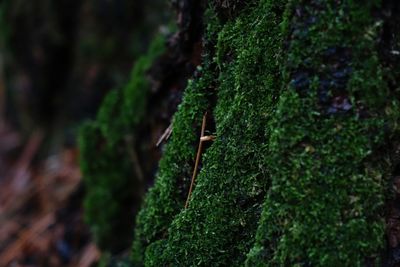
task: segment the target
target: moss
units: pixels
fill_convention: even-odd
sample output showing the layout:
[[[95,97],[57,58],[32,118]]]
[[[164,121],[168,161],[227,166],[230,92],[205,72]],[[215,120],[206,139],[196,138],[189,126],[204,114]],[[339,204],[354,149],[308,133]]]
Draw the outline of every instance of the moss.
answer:
[[[384,225],[382,210],[387,179],[390,175],[390,163],[385,147],[390,137],[398,130],[394,127],[399,103],[392,97],[382,76],[382,68],[377,56],[376,41],[380,23],[371,16],[371,11],[378,6],[376,1],[361,2],[355,1],[315,1],[308,6],[302,1],[293,1],[293,12],[287,57],[283,70],[287,78],[285,88],[279,98],[271,123],[268,127],[271,133],[266,164],[269,170],[272,182],[265,201],[255,245],[248,253],[247,266],[364,266],[368,259],[377,259],[383,247]],[[385,110],[397,110],[389,115]]]
[[[371,15],[372,10],[379,8],[379,1],[283,1],[261,0],[242,9],[237,17],[232,17],[221,25],[213,18],[210,23],[208,41],[215,45],[217,50],[206,55],[201,77],[191,82],[185,94],[185,98],[174,120],[173,136],[160,163],[160,170],[155,186],[150,190],[138,220],[133,252],[136,263],[151,266],[359,266],[377,259],[383,247],[384,224],[382,211],[387,180],[391,168],[387,147],[391,139],[398,131],[399,103],[389,90],[377,52],[376,44],[381,25],[380,21]],[[203,153],[202,165],[188,209],[183,209],[198,137],[197,131],[202,115],[209,105],[206,95],[216,93],[217,99],[213,114],[215,119],[217,140]],[[209,86],[215,86],[217,91],[210,91]]]
[[[130,144],[126,141],[128,136],[134,135],[134,130],[137,124],[142,120],[149,90],[149,83],[146,77],[146,73],[155,59],[163,52],[164,42],[163,38],[159,37],[153,43],[147,55],[138,60],[133,69],[130,81],[122,90],[114,90],[107,95],[95,121],[88,123],[81,128],[79,139],[79,145],[81,153],[80,162],[85,184],[87,188],[87,195],[84,202],[86,222],[89,224],[98,245],[105,250],[115,251],[127,247],[131,239],[127,233],[131,232],[133,227],[131,217],[135,214],[126,214],[126,210],[132,210],[133,202],[140,202],[140,196],[137,196],[137,192],[142,187],[140,177],[136,177],[130,160],[128,148]]]
[[[188,87],[185,99],[174,121],[173,137],[160,164],[160,174],[156,183],[147,198],[146,204],[137,224],[149,229],[147,233],[139,228],[145,246],[138,248],[137,243],[133,250],[136,259],[145,254],[144,265],[149,266],[192,266],[196,265],[209,266],[235,266],[243,263],[247,253],[254,241],[254,236],[261,211],[261,205],[268,182],[266,170],[262,163],[265,148],[259,145],[267,140],[264,129],[271,113],[280,78],[279,67],[282,39],[280,28],[285,1],[261,1],[258,6],[246,8],[238,19],[228,22],[222,29],[214,22],[210,25],[211,37],[218,42],[217,56],[221,72],[217,78],[207,64],[203,67],[202,78],[194,82]],[[199,124],[207,103],[195,103],[203,98],[193,100],[193,94],[207,89],[211,80],[218,85],[217,97],[218,101],[214,111],[217,139],[204,154],[202,168],[188,209],[183,209],[187,190],[180,194],[177,184],[190,184],[189,177],[193,165],[191,163],[195,155],[195,145],[198,137],[193,130],[193,119]],[[210,53],[205,59],[213,60],[214,56]],[[191,117],[188,124],[187,112],[196,116]],[[186,169],[186,179],[182,179],[182,172]],[[170,172],[177,167],[179,172]],[[179,152],[184,147],[185,153]],[[183,122],[187,127],[181,127]]]
[[[179,184],[190,184],[190,176],[192,169],[192,164],[195,153],[196,140],[198,139],[196,132],[200,125],[203,115],[208,108],[208,102],[207,97],[209,89],[210,83],[215,77],[205,75],[197,81],[190,81],[184,97],[173,120],[173,129],[171,140],[167,146],[165,152],[159,166],[159,172],[157,176],[155,184],[148,193],[143,207],[137,218],[137,226],[135,230],[135,239],[133,245],[133,259],[138,265],[143,261],[143,257],[146,247],[151,243],[162,238],[165,234],[173,218],[183,207],[188,186],[178,187]]]
[[[152,63],[157,57],[163,53],[165,40],[162,36],[158,36],[153,41],[146,56],[139,58],[136,62],[133,68],[129,82],[120,90],[116,90],[109,93],[106,97],[99,111],[97,119],[98,122],[103,135],[107,140],[108,144],[112,146],[134,132],[134,128],[141,120],[143,118],[146,106],[150,85],[146,75]]]
[[[105,145],[104,137],[102,137],[97,123],[87,123],[81,130],[79,143],[81,152],[81,167],[87,191],[84,204],[85,212],[85,220],[89,224],[96,241],[102,249],[113,249],[121,244],[126,244],[130,240],[124,237],[123,231],[131,228],[128,224],[121,225],[122,220],[116,220],[121,214],[120,202],[126,200],[129,196],[129,191],[124,190],[131,184],[128,178],[131,175],[129,162],[119,160],[124,157],[124,153],[120,149],[116,151]]]

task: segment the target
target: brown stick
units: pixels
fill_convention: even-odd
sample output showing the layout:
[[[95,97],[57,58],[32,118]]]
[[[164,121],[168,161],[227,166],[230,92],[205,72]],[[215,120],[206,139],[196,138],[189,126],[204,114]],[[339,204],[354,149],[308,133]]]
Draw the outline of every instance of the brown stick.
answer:
[[[210,136],[204,136],[200,138],[201,143],[202,142],[209,141],[214,141],[216,137],[212,135],[208,135]]]
[[[198,148],[196,157],[195,164],[192,177],[190,186],[187,198],[185,205],[185,209],[188,207],[190,198],[192,193],[193,188],[195,179],[197,175],[197,171],[199,162],[201,157],[202,146],[203,142],[201,139],[204,135],[206,123],[206,120],[207,112],[206,112],[203,117],[201,132]]]
[[[172,132],[172,123],[171,123],[161,136],[158,140],[156,144],[156,148],[157,147],[165,140],[169,140],[168,139],[170,136]]]
[[[21,232],[17,240],[8,247],[0,256],[0,266],[7,266],[18,254],[23,246],[29,243],[33,243],[35,238],[36,237],[44,232],[55,220],[54,213],[49,213],[37,221],[28,229]]]
[[[13,189],[17,191],[21,189],[26,181],[25,177],[31,163],[31,162],[38,151],[43,140],[44,136],[43,132],[39,129],[34,132],[31,136],[20,157],[16,165],[14,172],[11,177]]]
[[[78,265],[78,267],[88,267],[90,266],[100,258],[100,253],[96,246],[92,243],[91,243],[85,247],[84,251],[81,256]]]

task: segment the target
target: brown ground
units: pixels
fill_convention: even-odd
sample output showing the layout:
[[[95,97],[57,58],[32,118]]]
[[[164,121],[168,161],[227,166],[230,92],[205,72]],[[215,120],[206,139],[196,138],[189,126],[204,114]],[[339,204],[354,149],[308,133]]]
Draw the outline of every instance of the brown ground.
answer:
[[[64,148],[55,154],[38,158],[37,156],[43,142],[43,136],[40,131],[33,132],[26,142],[22,142],[19,134],[8,127],[4,123],[0,125],[0,260],[0,266],[30,267],[61,266],[88,267],[99,259],[99,251],[90,239],[87,227],[83,222],[82,199],[84,189],[81,184],[81,176],[77,162],[78,158],[77,148]]]

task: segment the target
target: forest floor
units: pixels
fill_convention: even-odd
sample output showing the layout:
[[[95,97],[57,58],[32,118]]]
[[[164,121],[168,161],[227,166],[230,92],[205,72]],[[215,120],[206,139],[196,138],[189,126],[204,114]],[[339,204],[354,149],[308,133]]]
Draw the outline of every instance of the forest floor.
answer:
[[[43,134],[39,131],[33,132],[27,141],[23,142],[19,134],[4,123],[0,123],[0,262],[0,266],[31,267],[58,267],[62,266],[87,267],[98,261],[100,254],[95,245],[91,240],[87,226],[83,222],[82,198],[84,193],[84,189],[81,182],[81,176],[78,164],[78,153],[75,147],[62,148],[57,154],[37,157],[43,143]]]

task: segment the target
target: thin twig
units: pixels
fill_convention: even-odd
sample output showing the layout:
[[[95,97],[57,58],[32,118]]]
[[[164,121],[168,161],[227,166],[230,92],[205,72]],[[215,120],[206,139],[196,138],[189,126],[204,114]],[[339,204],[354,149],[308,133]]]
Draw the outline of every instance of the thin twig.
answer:
[[[185,205],[185,209],[188,207],[190,198],[192,193],[193,188],[195,179],[197,175],[197,171],[199,162],[201,157],[201,153],[203,141],[200,139],[205,136],[204,135],[206,123],[206,120],[207,112],[206,112],[203,117],[201,132],[198,148],[196,157],[195,164],[192,177],[190,186],[187,198]]]
[[[87,267],[92,266],[93,263],[97,261],[100,257],[100,253],[97,247],[92,243],[90,243],[90,244],[86,246],[80,258],[78,265],[78,267]]]
[[[18,239],[7,248],[0,256],[0,266],[7,266],[15,257],[20,252],[22,247],[30,243],[34,243],[35,238],[39,235],[43,233],[55,220],[54,213],[49,213],[34,223],[29,229],[25,230],[19,235]]]
[[[157,147],[165,140],[169,140],[168,139],[170,136],[172,132],[172,123],[171,123],[161,136],[158,140],[156,144],[156,148]]]
[[[16,190],[20,190],[20,189],[24,184],[26,182],[24,177],[25,177],[32,160],[37,153],[44,137],[44,133],[39,129],[34,132],[31,136],[20,157],[17,162],[15,172],[12,174],[11,179],[13,181],[13,185]]]
[[[214,135],[210,135],[208,136],[204,136],[200,138],[200,141],[204,142],[207,141],[214,141],[216,137]]]

